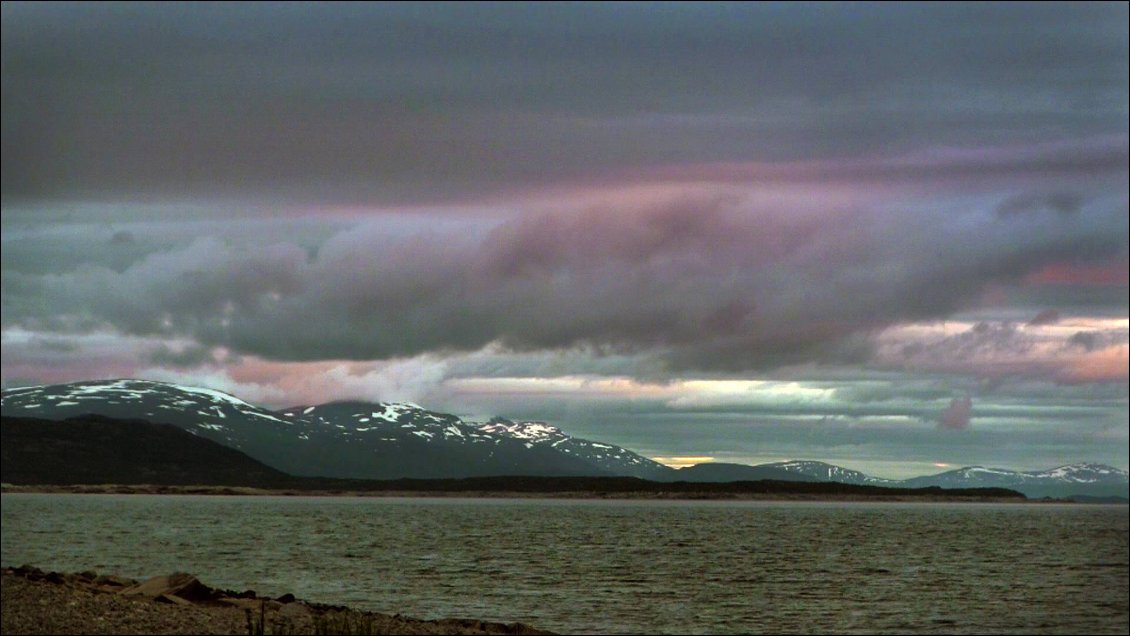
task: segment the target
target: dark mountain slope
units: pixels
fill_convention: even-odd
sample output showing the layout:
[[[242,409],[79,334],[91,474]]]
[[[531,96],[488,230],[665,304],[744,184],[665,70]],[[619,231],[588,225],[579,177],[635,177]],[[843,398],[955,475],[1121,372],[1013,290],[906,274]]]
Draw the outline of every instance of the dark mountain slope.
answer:
[[[99,416],[83,416],[61,422],[27,418],[3,417],[0,421],[0,481],[17,484],[144,484],[284,487],[292,481],[290,477],[251,458],[239,451],[191,434],[173,426],[133,420],[115,420]]]

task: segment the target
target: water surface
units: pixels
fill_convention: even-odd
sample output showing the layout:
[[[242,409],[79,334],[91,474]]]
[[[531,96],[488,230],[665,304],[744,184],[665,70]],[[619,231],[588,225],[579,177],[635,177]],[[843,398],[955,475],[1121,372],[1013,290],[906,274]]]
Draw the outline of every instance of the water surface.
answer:
[[[139,577],[187,570],[212,586],[272,595],[293,592],[300,598],[426,618],[454,616],[529,623],[560,632],[606,633],[879,632],[1126,632],[1129,628],[1128,507],[1033,504],[537,500],[6,494],[2,496],[2,562],[68,571],[93,570]]]

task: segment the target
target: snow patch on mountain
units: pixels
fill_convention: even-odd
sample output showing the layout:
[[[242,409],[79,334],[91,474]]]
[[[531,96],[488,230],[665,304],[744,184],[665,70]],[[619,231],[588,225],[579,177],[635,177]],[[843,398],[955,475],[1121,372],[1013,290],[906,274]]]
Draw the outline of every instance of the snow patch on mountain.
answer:
[[[767,464],[763,466],[776,468],[801,475],[824,481],[854,484],[889,485],[895,483],[891,480],[874,477],[861,472],[822,462],[807,460],[791,460],[787,461]]]
[[[515,422],[501,418],[496,418],[478,426],[482,430],[519,439],[543,442],[562,441],[567,437],[560,429],[544,422]]]
[[[495,435],[523,441],[529,447],[547,447],[583,460],[603,470],[616,474],[634,476],[647,479],[663,478],[673,472],[670,468],[621,447],[569,436],[557,427],[541,421],[527,421],[517,422],[502,418],[496,418],[478,425],[480,430]]]

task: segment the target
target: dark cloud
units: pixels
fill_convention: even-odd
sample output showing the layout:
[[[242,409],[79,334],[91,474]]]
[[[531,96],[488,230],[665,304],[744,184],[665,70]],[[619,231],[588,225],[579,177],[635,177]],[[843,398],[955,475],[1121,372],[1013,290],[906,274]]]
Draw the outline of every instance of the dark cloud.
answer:
[[[1086,331],[1079,331],[1072,335],[1068,340],[1068,345],[1080,348],[1086,351],[1093,351],[1101,347],[1105,339],[1099,333]]]
[[[1034,349],[1036,343],[1019,330],[1016,324],[1008,322],[992,322],[982,321],[973,325],[969,331],[944,338],[918,351],[916,355],[920,357],[931,357],[938,360],[969,360],[983,358],[1006,357],[1010,359],[1022,358]]]
[[[1012,197],[1001,203],[997,208],[997,214],[1003,217],[1032,214],[1046,211],[1066,216],[1077,213],[1083,204],[1083,197],[1077,193],[1069,192],[1054,192],[1052,193],[1025,194]]]
[[[938,428],[946,430],[964,430],[969,427],[972,411],[972,399],[969,397],[954,398],[946,409],[939,415]]]
[[[1027,323],[1033,326],[1048,325],[1058,323],[1061,317],[1059,312],[1054,309],[1047,309],[1040,312]]]
[[[925,148],[1037,142],[1127,135],[1127,9],[1124,4],[786,5],[751,3],[645,5],[545,4],[351,4],[3,3],[3,200],[249,196],[296,202],[434,197],[661,164],[899,154]]]
[[[113,245],[127,245],[135,243],[136,239],[133,233],[127,230],[116,231],[111,237],[109,242]]]

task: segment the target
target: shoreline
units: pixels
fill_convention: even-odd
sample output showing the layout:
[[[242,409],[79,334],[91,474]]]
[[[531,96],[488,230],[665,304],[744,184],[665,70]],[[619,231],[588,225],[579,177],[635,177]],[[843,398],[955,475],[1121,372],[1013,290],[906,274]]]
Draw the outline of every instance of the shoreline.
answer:
[[[608,491],[451,490],[377,490],[266,488],[238,486],[123,484],[68,484],[18,485],[0,483],[0,494],[94,494],[196,496],[348,497],[376,498],[497,499],[554,499],[712,501],[908,502],[1031,503],[1079,503],[1065,499],[1035,499],[1013,497],[948,494],[944,492],[914,495],[898,494],[825,493],[713,491],[706,490]]]
[[[27,565],[0,569],[0,634],[314,634],[325,633],[376,634],[503,634],[532,635],[553,633],[522,623],[502,623],[460,618],[421,619],[360,610],[297,599],[291,593],[275,598],[258,596],[253,590],[238,592],[209,587],[190,574],[178,573],[141,580],[92,572],[72,573],[47,572]]]

